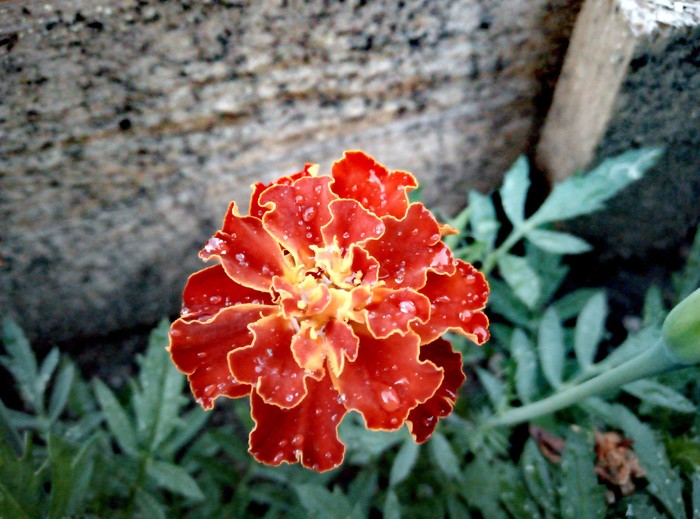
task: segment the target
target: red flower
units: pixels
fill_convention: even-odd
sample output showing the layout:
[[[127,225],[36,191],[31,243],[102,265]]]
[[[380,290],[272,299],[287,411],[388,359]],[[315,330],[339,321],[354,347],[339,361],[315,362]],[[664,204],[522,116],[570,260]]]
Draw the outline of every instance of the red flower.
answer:
[[[199,404],[209,410],[220,395],[235,398],[250,395],[255,428],[250,435],[250,452],[262,463],[301,462],[303,466],[323,472],[342,463],[345,448],[337,434],[337,426],[350,409],[361,413],[369,429],[396,430],[406,422],[416,442],[427,441],[440,419],[450,413],[463,380],[461,356],[440,336],[447,331],[459,332],[479,344],[488,339],[488,320],[482,311],[489,293],[485,278],[469,264],[455,259],[440,237],[455,230],[439,224],[421,203],[410,204],[406,193],[418,185],[411,173],[391,172],[360,151],[352,151],[333,165],[331,176],[316,176],[316,165],[267,185],[254,184],[249,216],[242,216],[232,202],[220,229],[206,244],[199,257],[219,263],[190,276],[184,291],[182,315],[171,327],[170,351],[175,365],[188,376],[192,391]]]

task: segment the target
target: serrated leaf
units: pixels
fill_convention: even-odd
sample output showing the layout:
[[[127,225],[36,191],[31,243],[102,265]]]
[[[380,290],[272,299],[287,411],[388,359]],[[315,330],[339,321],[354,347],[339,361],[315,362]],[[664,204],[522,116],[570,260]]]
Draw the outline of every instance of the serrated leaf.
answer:
[[[544,251],[528,242],[525,243],[527,261],[537,273],[540,283],[540,296],[537,303],[533,309],[539,314],[538,310],[543,303],[547,303],[553,296],[561,285],[569,272],[569,267],[562,263],[562,256]]]
[[[579,364],[584,371],[588,370],[593,363],[594,358],[605,331],[605,324],[608,312],[606,298],[604,292],[598,292],[587,301],[578,318],[576,324],[574,340],[574,346],[577,359]]]
[[[27,404],[33,409],[37,409],[36,381],[38,373],[37,361],[28,340],[19,326],[9,318],[5,318],[3,322],[2,337],[5,349],[9,355],[0,357],[0,361],[14,377],[22,399]]]
[[[491,279],[489,282],[491,290],[489,298],[489,305],[490,311],[501,315],[513,324],[527,329],[531,329],[531,311],[518,298],[514,297],[512,292],[505,283],[497,279]]]
[[[533,308],[537,302],[540,296],[540,281],[536,272],[529,264],[525,258],[509,254],[503,254],[498,260],[498,266],[502,276],[518,298],[521,301],[529,308]]]
[[[136,456],[138,450],[138,446],[133,424],[126,412],[112,392],[103,382],[98,379],[94,381],[95,395],[102,410],[109,429],[113,437],[123,452],[131,456]]]
[[[537,374],[538,366],[537,357],[531,344],[525,332],[518,328],[513,333],[510,344],[511,352],[516,363],[515,380],[516,391],[521,401],[525,403],[529,403],[535,395],[537,390]]]
[[[173,456],[193,439],[202,429],[207,422],[211,414],[204,411],[201,407],[197,406],[189,412],[179,421],[182,425],[176,433],[167,439],[160,448],[164,458],[168,458]]]
[[[642,379],[627,384],[622,387],[624,391],[651,405],[659,406],[683,413],[693,413],[698,410],[694,403],[681,394],[669,387],[649,379]]]
[[[493,406],[497,410],[504,408],[506,404],[505,393],[505,387],[502,381],[495,377],[493,374],[486,370],[480,368],[476,368],[476,372],[480,382],[486,391]]]
[[[390,472],[389,485],[392,487],[404,481],[410,474],[417,460],[419,451],[419,447],[413,440],[409,439],[403,443],[396,456]]]
[[[147,474],[159,487],[187,498],[194,500],[202,500],[204,496],[197,484],[184,468],[173,464],[162,461],[152,461],[147,468]]]
[[[538,247],[548,252],[560,255],[573,254],[580,254],[591,250],[592,246],[582,239],[570,234],[562,232],[540,229],[532,229],[526,233],[526,238]]]
[[[486,251],[492,250],[494,246],[500,225],[496,216],[496,212],[491,198],[472,190],[469,194],[469,210],[471,231],[475,240],[486,245]]]
[[[10,518],[29,518],[40,517],[44,510],[46,504],[42,497],[41,488],[45,478],[39,474],[34,465],[34,456],[31,436],[26,434],[20,456],[16,456],[10,446],[0,436],[0,515],[4,515]]]
[[[134,391],[133,404],[136,417],[138,436],[144,440],[149,452],[155,452],[168,435],[173,432],[178,423],[178,416],[181,408],[186,402],[182,394],[184,382],[184,377],[174,366],[167,351],[169,323],[163,320],[151,334],[145,355],[139,359],[140,366],[138,390]]]
[[[562,326],[557,313],[554,307],[549,307],[546,311],[541,321],[538,332],[538,351],[541,365],[544,376],[552,387],[557,389],[562,383],[565,356],[564,333]]]
[[[542,517],[538,507],[528,494],[527,489],[518,470],[512,464],[502,464],[499,471],[500,489],[500,498],[506,508],[513,517],[519,518],[538,519]]]
[[[386,519],[401,519],[401,506],[398,498],[395,492],[390,489],[387,493],[384,504],[383,509],[383,517]]]
[[[562,477],[560,490],[561,502],[560,508],[563,517],[569,519],[593,519],[605,517],[606,512],[604,487],[598,484],[593,462],[594,454],[592,446],[587,443],[581,435],[574,433],[567,435],[566,445],[563,453],[561,468]]]
[[[585,176],[574,176],[555,186],[552,192],[539,209],[528,221],[530,225],[537,226],[549,222],[566,220],[575,217],[594,212],[604,207],[605,202],[631,183],[642,178],[645,172],[656,163],[661,154],[661,149],[648,149],[632,150],[605,161]]]
[[[458,480],[461,476],[461,471],[459,462],[450,444],[441,433],[436,432],[432,437],[429,443],[429,450],[432,458],[438,467],[448,478]]]
[[[563,322],[579,315],[585,305],[592,296],[599,292],[597,289],[583,288],[569,293],[557,300],[553,304]]]
[[[528,189],[530,185],[529,174],[529,168],[527,160],[524,156],[520,156],[505,176],[502,186],[500,190],[501,202],[505,213],[515,228],[524,221],[525,214],[525,206]]]
[[[459,489],[466,502],[479,510],[484,518],[493,519],[507,519],[511,517],[499,506],[500,498],[500,472],[498,471],[499,465],[483,456],[478,456],[465,467],[463,481]]]
[[[558,511],[557,497],[547,461],[541,453],[534,440],[530,438],[526,442],[520,462],[520,466],[524,477],[525,483],[532,497],[536,500],[539,505],[551,515],[557,515]]]
[[[58,348],[53,348],[44,359],[39,370],[35,383],[35,393],[37,396],[38,409],[43,410],[44,400],[44,395],[49,382],[58,364],[60,358],[60,354]]]
[[[152,519],[166,519],[168,516],[165,506],[161,503],[153,496],[147,492],[142,487],[136,490],[136,503],[138,508],[141,513],[138,517]]]
[[[668,459],[663,443],[657,440],[654,431],[647,425],[642,422],[624,406],[615,404],[608,404],[597,398],[588,398],[584,406],[599,415],[611,426],[622,430],[625,436],[633,440],[633,448],[643,469],[647,472],[646,477],[649,483],[646,490],[658,499],[663,505],[670,516],[676,519],[681,519],[685,517],[682,496],[682,483],[677,471],[672,468]]]
[[[53,385],[48,410],[50,420],[55,421],[66,407],[75,375],[75,366],[71,363],[65,363],[59,372]]]

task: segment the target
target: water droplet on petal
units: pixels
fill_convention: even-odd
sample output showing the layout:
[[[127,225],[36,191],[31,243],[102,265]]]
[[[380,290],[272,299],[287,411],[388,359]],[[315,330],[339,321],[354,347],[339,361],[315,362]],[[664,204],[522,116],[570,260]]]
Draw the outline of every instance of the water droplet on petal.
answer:
[[[416,313],[416,309],[415,304],[411,301],[400,301],[399,306],[400,312],[405,313],[409,313],[413,314]]]
[[[380,392],[380,402],[385,411],[392,412],[399,408],[401,403],[395,390],[391,387],[388,387]]]
[[[314,207],[308,207],[304,212],[302,216],[302,217],[305,222],[309,222],[314,219],[316,215],[316,211]]]

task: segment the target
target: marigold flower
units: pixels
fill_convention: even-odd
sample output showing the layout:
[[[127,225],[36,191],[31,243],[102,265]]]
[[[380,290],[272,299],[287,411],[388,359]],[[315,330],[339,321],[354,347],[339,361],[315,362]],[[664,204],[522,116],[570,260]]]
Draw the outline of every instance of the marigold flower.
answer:
[[[345,448],[336,431],[347,411],[359,411],[369,429],[394,431],[406,423],[416,442],[424,442],[432,435],[439,419],[451,413],[458,390],[464,380],[461,357],[441,335],[452,330],[480,344],[488,339],[488,320],[483,312],[489,289],[483,275],[464,261],[455,259],[440,237],[456,231],[440,224],[421,203],[409,203],[407,192],[417,186],[415,178],[407,172],[390,171],[360,151],[349,152],[333,165],[331,176],[317,176],[317,166],[307,165],[304,170],[268,184],[257,183],[253,187],[249,215],[241,215],[232,202],[221,227],[202,249],[200,258],[219,262],[191,276],[184,290],[182,316],[171,325],[169,348],[175,365],[188,376],[192,392],[200,405],[209,410],[219,396],[236,398],[250,395],[252,416],[256,424],[250,435],[250,451],[259,462],[275,465],[298,462],[316,471],[330,470],[342,463]]]

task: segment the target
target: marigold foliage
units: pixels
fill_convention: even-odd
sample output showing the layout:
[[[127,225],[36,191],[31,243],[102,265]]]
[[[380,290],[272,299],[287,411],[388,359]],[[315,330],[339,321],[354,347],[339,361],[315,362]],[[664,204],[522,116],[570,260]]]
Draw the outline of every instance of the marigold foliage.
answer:
[[[461,357],[442,336],[446,331],[458,332],[480,345],[488,339],[488,320],[483,311],[490,290],[484,276],[466,262],[455,258],[441,237],[457,232],[449,226],[441,225],[421,203],[410,203],[407,194],[418,185],[411,173],[388,170],[363,152],[351,151],[333,165],[330,176],[319,176],[315,164],[268,184],[254,184],[248,215],[241,215],[235,203],[230,204],[221,227],[200,251],[200,258],[217,263],[190,276],[184,291],[181,317],[171,325],[169,349],[176,367],[186,374],[197,402],[208,410],[218,397],[249,397],[255,426],[249,437],[251,454],[260,462],[273,465],[298,462],[316,471],[330,470],[342,462],[345,450],[336,429],[348,410],[360,413],[369,429],[392,431],[406,423],[415,441],[424,443],[432,434],[439,419],[451,413],[459,388],[464,380]]]

